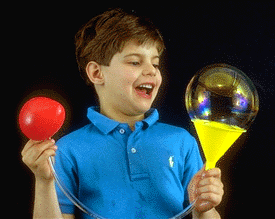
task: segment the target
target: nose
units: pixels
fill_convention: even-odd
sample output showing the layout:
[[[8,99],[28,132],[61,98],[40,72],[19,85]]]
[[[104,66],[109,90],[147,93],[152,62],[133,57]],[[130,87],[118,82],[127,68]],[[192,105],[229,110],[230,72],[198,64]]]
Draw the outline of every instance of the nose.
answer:
[[[144,68],[142,74],[145,76],[149,76],[153,77],[156,76],[156,72],[157,70],[153,65],[148,63]]]

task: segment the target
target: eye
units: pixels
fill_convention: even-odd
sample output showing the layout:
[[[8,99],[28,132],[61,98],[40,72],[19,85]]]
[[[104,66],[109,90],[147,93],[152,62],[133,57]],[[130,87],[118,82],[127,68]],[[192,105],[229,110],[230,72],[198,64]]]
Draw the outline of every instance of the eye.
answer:
[[[154,68],[159,69],[159,65],[157,64],[153,64]]]
[[[136,66],[140,65],[140,62],[134,61],[128,63],[132,65],[134,66]]]

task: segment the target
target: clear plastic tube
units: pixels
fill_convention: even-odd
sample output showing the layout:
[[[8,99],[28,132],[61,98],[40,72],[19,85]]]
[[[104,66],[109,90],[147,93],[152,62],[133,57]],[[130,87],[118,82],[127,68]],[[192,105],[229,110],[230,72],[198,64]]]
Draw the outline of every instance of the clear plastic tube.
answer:
[[[52,169],[52,172],[55,180],[57,184],[61,190],[73,204],[77,207],[82,211],[90,216],[95,219],[107,219],[99,215],[91,210],[76,198],[66,187],[62,182],[58,176],[54,168],[53,159],[52,157],[49,157],[49,163]],[[179,219],[183,218],[189,214],[190,214],[194,207],[197,200],[195,200],[188,206],[185,209],[175,216],[169,219]]]
[[[171,218],[169,219],[181,219],[190,214],[194,208],[195,206],[195,202],[196,204],[197,199],[191,203],[182,211],[178,214]]]

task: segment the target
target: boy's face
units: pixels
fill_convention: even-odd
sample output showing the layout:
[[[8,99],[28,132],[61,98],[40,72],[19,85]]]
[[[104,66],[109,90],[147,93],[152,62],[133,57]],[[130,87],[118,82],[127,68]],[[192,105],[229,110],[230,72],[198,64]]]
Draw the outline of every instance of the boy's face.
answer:
[[[143,114],[150,109],[153,102],[157,94],[162,81],[162,78],[158,67],[159,63],[159,55],[155,44],[149,44],[139,45],[134,41],[128,41],[125,45],[122,51],[115,54],[112,59],[109,66],[102,66],[102,72],[104,76],[104,82],[102,92],[99,96],[101,105],[101,107],[108,107],[108,112],[110,110],[122,113],[129,116],[137,116]]]

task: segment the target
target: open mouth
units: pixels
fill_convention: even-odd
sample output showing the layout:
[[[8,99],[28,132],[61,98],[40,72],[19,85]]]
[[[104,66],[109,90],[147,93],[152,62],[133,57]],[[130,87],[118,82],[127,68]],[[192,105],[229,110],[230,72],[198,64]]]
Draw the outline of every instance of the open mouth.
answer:
[[[153,90],[155,86],[154,84],[150,83],[146,83],[142,84],[136,87],[135,89],[138,94],[143,97],[147,98],[151,98]]]

